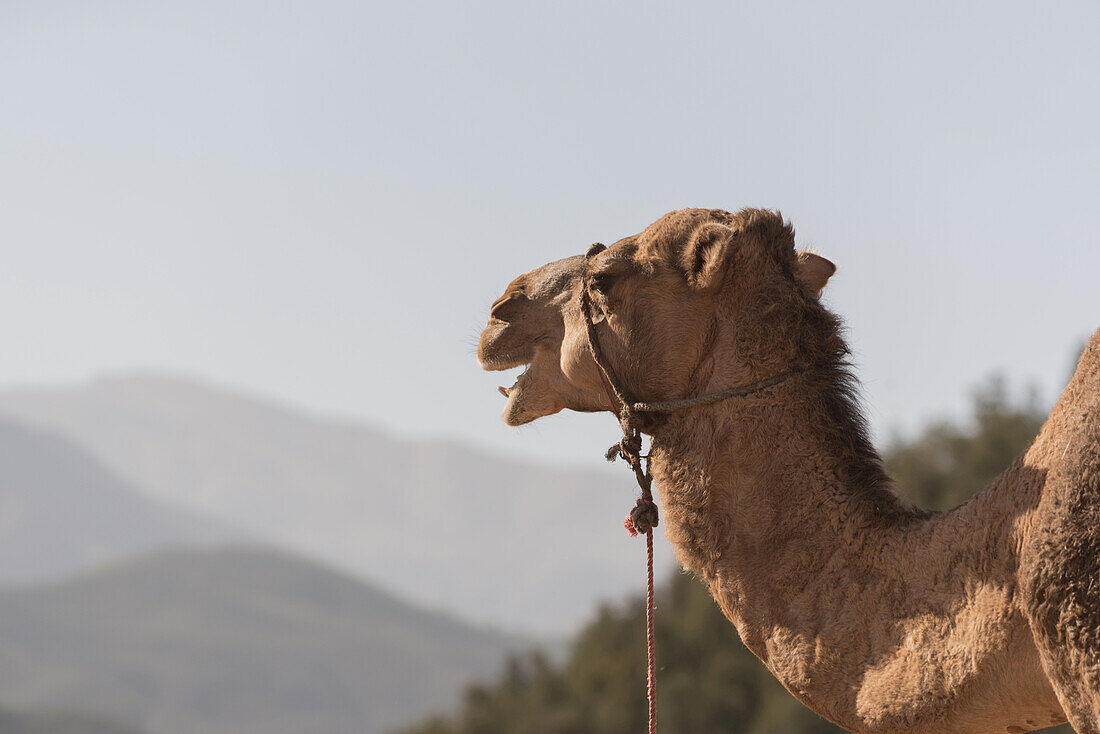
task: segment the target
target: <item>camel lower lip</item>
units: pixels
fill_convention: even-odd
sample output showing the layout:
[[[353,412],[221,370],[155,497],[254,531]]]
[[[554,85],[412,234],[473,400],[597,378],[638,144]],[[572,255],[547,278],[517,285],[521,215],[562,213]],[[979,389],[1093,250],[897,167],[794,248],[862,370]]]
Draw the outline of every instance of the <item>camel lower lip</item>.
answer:
[[[518,388],[519,382],[518,377],[514,384],[510,387],[498,386],[497,388],[500,393],[506,398],[510,398],[512,393]]]

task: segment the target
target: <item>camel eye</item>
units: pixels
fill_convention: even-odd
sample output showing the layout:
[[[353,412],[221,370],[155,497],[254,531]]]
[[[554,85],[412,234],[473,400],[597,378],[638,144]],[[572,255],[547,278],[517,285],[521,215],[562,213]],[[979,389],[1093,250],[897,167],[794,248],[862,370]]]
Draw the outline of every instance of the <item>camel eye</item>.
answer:
[[[592,276],[590,281],[593,289],[601,293],[605,294],[612,288],[614,281],[614,276],[606,273],[600,273]]]

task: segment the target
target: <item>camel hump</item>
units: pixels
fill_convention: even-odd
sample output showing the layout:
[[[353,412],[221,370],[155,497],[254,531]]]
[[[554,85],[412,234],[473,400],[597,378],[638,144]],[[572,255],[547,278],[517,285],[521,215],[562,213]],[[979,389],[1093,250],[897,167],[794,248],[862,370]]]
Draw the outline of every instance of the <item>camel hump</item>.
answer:
[[[1042,491],[1021,556],[1020,572],[1022,599],[1048,677],[1059,693],[1059,701],[1079,731],[1086,731],[1078,722],[1100,721],[1100,699],[1096,693],[1096,672],[1100,667],[1100,588],[1096,581],[1100,574],[1100,330],[1087,343],[1074,374],[1029,454],[1030,464],[1040,472]]]
[[[1088,341],[1083,352],[1080,357],[1074,377],[1076,378],[1083,370],[1090,370],[1093,375],[1100,373],[1100,329],[1096,330]]]
[[[1082,401],[1087,404],[1092,404],[1092,409],[1096,409],[1096,404],[1100,398],[1100,329],[1098,329],[1087,342],[1080,356],[1074,373],[1061,397],[1055,407],[1055,412],[1067,408],[1072,410],[1072,406],[1082,407]]]
[[[1078,469],[1089,463],[1088,456],[1095,455],[1100,445],[1100,330],[1096,331],[1088,341],[1079,359],[1074,373],[1028,453],[1029,464],[1050,469],[1060,466],[1064,469]]]
[[[1093,424],[1100,423],[1100,353],[1100,329],[1098,329],[1088,341],[1080,357],[1075,371],[1063,395],[1067,402],[1088,414],[1080,416],[1084,418],[1091,417]],[[1059,399],[1059,407],[1063,401]]]

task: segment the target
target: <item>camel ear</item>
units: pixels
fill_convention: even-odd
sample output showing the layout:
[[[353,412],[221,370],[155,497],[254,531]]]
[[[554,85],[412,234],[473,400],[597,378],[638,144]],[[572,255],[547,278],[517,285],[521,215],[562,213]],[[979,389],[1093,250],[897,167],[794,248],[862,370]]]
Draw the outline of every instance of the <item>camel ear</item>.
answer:
[[[830,277],[835,273],[836,267],[831,261],[814,253],[802,251],[797,253],[797,263],[795,269],[795,276],[811,297],[818,298]]]
[[[698,288],[706,290],[716,290],[722,283],[726,275],[731,257],[732,244],[736,235],[735,231],[729,227],[716,223],[706,223],[696,229],[681,256],[681,265],[688,281]]]

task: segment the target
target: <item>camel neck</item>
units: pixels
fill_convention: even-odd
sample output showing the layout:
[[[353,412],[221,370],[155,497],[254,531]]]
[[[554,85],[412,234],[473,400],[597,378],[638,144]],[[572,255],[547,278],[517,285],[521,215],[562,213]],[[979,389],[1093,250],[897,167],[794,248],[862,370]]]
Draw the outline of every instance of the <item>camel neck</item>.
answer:
[[[993,649],[970,650],[963,670],[949,661],[954,626],[967,622],[977,609],[1010,627],[1014,558],[991,558],[991,549],[1006,547],[1007,523],[976,525],[975,503],[944,516],[913,509],[894,495],[877,455],[865,438],[855,408],[822,410],[836,395],[823,394],[830,386],[800,378],[750,398],[673,417],[654,437],[651,463],[666,533],[683,565],[701,576],[745,643],[792,693],[839,724],[859,731],[914,729],[904,721],[937,720],[941,726],[953,698],[940,689],[976,678],[981,664],[1016,643],[1003,636],[986,639]],[[873,709],[878,724],[871,727],[859,701],[868,686],[899,686],[893,709]],[[906,649],[913,638],[917,634],[924,648]],[[919,686],[907,683],[924,675]]]
[[[828,404],[821,393],[828,388],[801,376],[759,394],[673,416],[654,436],[651,466],[671,521],[668,532],[684,565],[712,583],[721,560],[744,556],[755,550],[771,554],[817,545],[827,549],[864,548],[869,543],[929,515],[902,502],[892,491],[879,457],[866,438],[858,412],[852,404],[816,414],[806,407]]]

